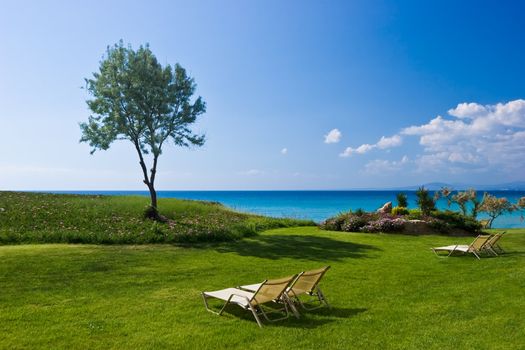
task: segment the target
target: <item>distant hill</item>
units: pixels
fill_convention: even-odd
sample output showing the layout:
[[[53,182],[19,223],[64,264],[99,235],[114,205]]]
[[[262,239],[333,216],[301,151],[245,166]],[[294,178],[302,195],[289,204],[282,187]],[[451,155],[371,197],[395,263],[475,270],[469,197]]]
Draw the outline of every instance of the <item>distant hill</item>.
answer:
[[[525,181],[519,181],[515,182],[505,183],[493,185],[478,185],[459,183],[447,183],[435,182],[423,184],[426,189],[434,191],[438,190],[444,187],[450,188],[454,190],[464,190],[469,188],[473,188],[479,191],[525,191]],[[391,190],[399,190],[414,191],[418,189],[421,185],[414,186],[409,186],[394,188]]]

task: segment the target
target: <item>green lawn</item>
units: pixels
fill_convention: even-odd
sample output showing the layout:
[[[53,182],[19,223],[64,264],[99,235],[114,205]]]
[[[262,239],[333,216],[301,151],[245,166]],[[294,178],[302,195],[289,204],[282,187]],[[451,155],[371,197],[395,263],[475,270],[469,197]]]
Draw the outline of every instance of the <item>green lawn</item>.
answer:
[[[167,218],[167,222],[156,222],[143,217],[143,212],[149,204],[149,198],[142,196],[121,196],[75,195],[0,191],[0,244],[39,243],[76,243],[109,244],[186,243],[234,240],[269,229],[296,226],[314,225],[313,221],[276,218],[272,218],[233,211],[219,203],[165,198],[159,199],[159,212]]]
[[[523,349],[525,342],[525,230],[512,230],[501,241],[508,253],[501,257],[478,260],[471,256],[438,258],[428,249],[432,246],[458,242],[467,243],[472,238],[334,233],[311,227],[298,227],[274,230],[235,242],[209,244],[188,248],[166,245],[120,246],[68,245],[25,245],[0,247],[0,349],[72,348],[107,349],[138,348],[319,349]],[[292,319],[259,328],[249,313],[233,307],[222,317],[206,312],[199,291],[217,289],[291,274],[327,264],[332,266],[321,285],[334,309],[308,312],[300,320]]]

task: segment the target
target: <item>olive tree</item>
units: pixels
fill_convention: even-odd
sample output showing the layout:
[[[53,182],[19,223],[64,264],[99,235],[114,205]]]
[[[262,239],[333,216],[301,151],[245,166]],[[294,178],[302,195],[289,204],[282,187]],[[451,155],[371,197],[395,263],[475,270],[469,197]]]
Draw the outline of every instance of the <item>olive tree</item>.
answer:
[[[100,63],[99,71],[94,73],[92,78],[86,80],[86,89],[92,98],[86,101],[92,114],[86,123],[79,123],[82,133],[81,142],[87,142],[92,148],[91,155],[97,150],[107,150],[115,140],[125,140],[130,141],[138,157],[144,183],[148,188],[151,200],[150,217],[159,218],[157,207],[157,196],[155,188],[158,160],[164,146],[170,142],[177,147],[202,146],[205,141],[204,135],[194,134],[190,127],[206,109],[205,103],[201,97],[193,97],[196,87],[194,79],[188,76],[184,68],[178,64],[161,66],[147,44],[135,51],[121,42],[107,49],[106,54]]]
[[[480,212],[485,212],[489,216],[489,220],[487,226],[490,229],[494,220],[501,215],[505,213],[510,213],[516,210],[516,206],[510,202],[505,197],[499,198],[487,193],[485,193],[479,209]]]
[[[478,198],[476,190],[471,188],[466,191],[462,192],[458,192],[458,193],[452,196],[452,201],[458,204],[463,215],[466,216],[468,215],[468,203],[471,202],[471,217],[476,219],[480,208],[481,202]]]

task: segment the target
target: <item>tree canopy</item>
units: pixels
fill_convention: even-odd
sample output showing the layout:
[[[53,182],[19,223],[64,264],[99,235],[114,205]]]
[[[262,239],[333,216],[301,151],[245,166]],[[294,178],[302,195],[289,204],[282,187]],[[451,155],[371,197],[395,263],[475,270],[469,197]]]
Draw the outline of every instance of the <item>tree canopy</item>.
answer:
[[[505,213],[510,213],[517,209],[515,205],[509,202],[506,197],[498,198],[488,193],[485,193],[479,209],[481,212],[485,212],[490,217],[487,226],[489,228],[491,228],[493,223],[496,218]]]
[[[112,143],[117,140],[127,140],[131,142],[138,156],[144,182],[150,191],[151,205],[153,215],[157,216],[157,198],[154,185],[156,178],[158,159],[165,144],[171,141],[173,145],[182,147],[201,146],[206,142],[204,135],[194,134],[190,127],[206,109],[205,103],[200,96],[193,98],[196,87],[194,79],[188,76],[185,69],[178,64],[161,66],[147,44],[135,51],[129,46],[125,46],[122,41],[108,49],[100,64],[99,71],[94,73],[92,78],[85,79],[87,91],[93,97],[85,102],[93,113],[85,123],[79,123],[82,133],[81,142],[87,142],[92,148],[92,152],[109,149]],[[148,171],[145,155],[151,155],[151,166]]]

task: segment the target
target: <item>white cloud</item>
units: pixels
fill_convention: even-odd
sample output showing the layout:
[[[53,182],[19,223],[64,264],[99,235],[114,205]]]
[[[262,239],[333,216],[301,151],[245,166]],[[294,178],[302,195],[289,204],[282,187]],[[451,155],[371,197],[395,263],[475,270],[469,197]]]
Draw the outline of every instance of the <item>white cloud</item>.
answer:
[[[448,115],[454,116],[458,118],[463,118],[472,119],[476,115],[480,115],[487,112],[487,110],[485,106],[480,105],[476,103],[459,103],[457,107],[448,111]]]
[[[354,150],[353,148],[349,147],[347,147],[344,151],[339,154],[340,157],[349,157],[353,154]]]
[[[405,155],[398,161],[393,161],[381,159],[372,160],[366,164],[364,169],[365,173],[374,174],[381,174],[390,173],[398,171],[402,169],[404,165],[408,164],[410,162],[409,157]]]
[[[438,116],[425,124],[408,127],[402,130],[401,134],[419,137],[419,142],[424,148],[424,154],[420,156],[417,162],[422,169],[441,168],[446,168],[450,166],[477,168],[508,171],[525,168],[525,159],[522,155],[525,151],[525,100],[520,99],[506,103],[499,103],[495,105],[481,105],[474,103],[462,103],[447,113],[456,118],[448,119]]]
[[[399,133],[389,137],[384,136],[374,144],[365,143],[358,147],[347,147],[339,156],[348,157],[355,154],[365,154],[375,149],[388,151],[390,148],[400,146],[407,137],[416,137],[422,147],[422,151],[415,154],[413,161],[397,161],[377,159],[369,162],[364,168],[368,172],[392,171],[404,164],[410,163],[415,165],[417,171],[430,171],[455,173],[470,172],[486,172],[516,174],[525,172],[525,104],[525,100],[519,99],[512,101],[490,105],[483,105],[475,103],[461,103],[448,111],[449,117],[438,116],[420,125],[414,125],[403,128]]]
[[[265,172],[261,170],[257,169],[248,169],[250,170],[240,171],[239,174],[241,175],[250,176],[254,176],[263,175]]]
[[[402,140],[401,136],[397,135],[393,135],[395,136],[389,137],[382,136],[380,140],[376,144],[378,148],[383,149],[385,149],[399,146],[402,144]]]
[[[354,154],[364,154],[376,148],[383,149],[388,149],[394,147],[400,146],[402,143],[402,137],[399,135],[395,135],[388,137],[382,136],[378,142],[374,144],[362,144],[356,148],[348,147],[339,155],[342,157],[348,157]]]
[[[332,129],[329,133],[325,135],[325,139],[324,142],[328,144],[331,143],[338,143],[340,140],[342,136],[342,133],[336,128],[334,129]]]
[[[281,149],[280,153],[283,155],[286,155],[288,153],[288,149],[286,148],[282,148],[284,149]]]

